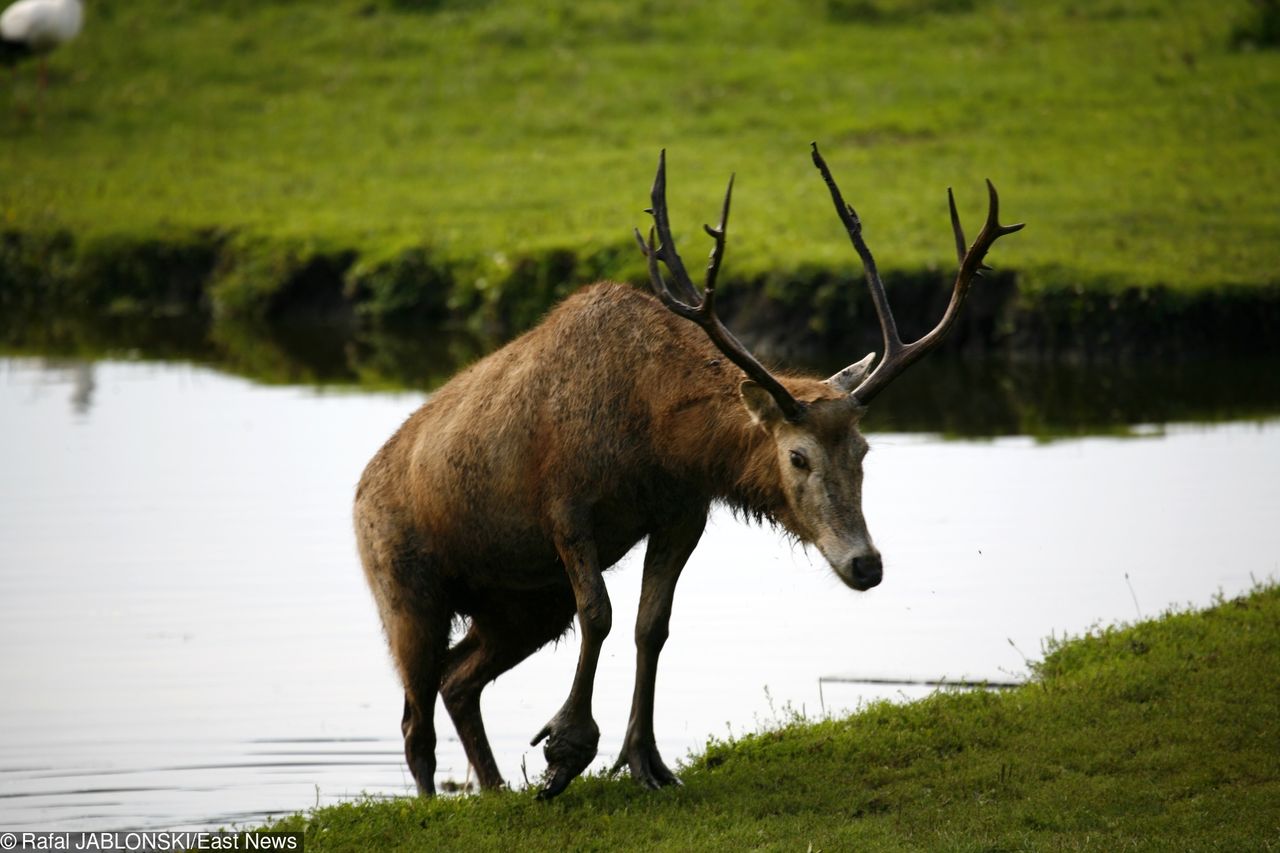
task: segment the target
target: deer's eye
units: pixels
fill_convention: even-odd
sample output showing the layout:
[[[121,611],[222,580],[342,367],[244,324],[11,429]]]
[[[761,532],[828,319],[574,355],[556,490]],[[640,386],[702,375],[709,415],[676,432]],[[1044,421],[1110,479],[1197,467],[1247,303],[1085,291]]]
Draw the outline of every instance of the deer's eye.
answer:
[[[798,450],[792,450],[790,453],[790,460],[793,467],[802,470],[809,470],[809,460],[803,452]]]

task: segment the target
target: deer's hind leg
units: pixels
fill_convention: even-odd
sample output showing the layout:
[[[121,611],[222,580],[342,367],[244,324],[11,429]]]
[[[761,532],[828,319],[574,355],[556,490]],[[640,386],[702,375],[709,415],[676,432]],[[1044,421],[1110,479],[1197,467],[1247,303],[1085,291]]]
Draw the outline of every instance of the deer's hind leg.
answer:
[[[436,766],[435,751],[437,740],[434,724],[435,703],[447,657],[449,631],[452,615],[427,608],[397,613],[389,620],[384,616],[392,652],[404,686],[404,706],[401,726],[406,760],[421,796],[430,796],[435,793],[434,778]]]
[[[393,658],[404,687],[404,705],[401,725],[406,761],[421,795],[434,795],[435,751],[434,707],[446,659],[453,609],[426,553],[416,542],[403,536],[378,513],[368,512],[358,499],[356,521],[357,542],[365,574],[375,599]]]
[[[493,789],[504,785],[485,731],[480,708],[481,691],[491,682],[547,643],[562,635],[571,624],[575,609],[574,593],[566,583],[533,591],[523,591],[487,601],[474,608],[470,630],[450,651],[441,689],[442,697],[482,788]]]

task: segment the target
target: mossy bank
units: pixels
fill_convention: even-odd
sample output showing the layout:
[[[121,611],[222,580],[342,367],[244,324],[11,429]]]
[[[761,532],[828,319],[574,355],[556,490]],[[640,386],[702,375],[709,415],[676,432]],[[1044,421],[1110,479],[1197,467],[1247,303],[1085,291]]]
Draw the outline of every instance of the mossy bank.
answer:
[[[331,327],[397,331],[431,329],[471,332],[484,348],[531,327],[551,305],[582,285],[608,278],[644,283],[634,243],[581,252],[565,248],[536,252],[478,268],[474,262],[436,256],[424,248],[412,248],[390,258],[370,262],[350,247],[248,240],[208,230],[135,239],[117,237],[80,244],[69,231],[33,236],[12,231],[0,234],[0,334],[11,347],[65,348],[100,336],[110,348],[112,323],[175,321],[205,336],[222,326],[268,337],[282,327]],[[981,280],[944,348],[974,355],[1107,361],[1150,358],[1182,360],[1223,355],[1275,354],[1280,336],[1280,284],[1186,288],[1087,281],[1038,285],[1017,271],[1003,271]],[[859,352],[878,347],[878,325],[858,267],[852,261],[841,269],[808,265],[749,276],[725,274],[722,311],[740,334],[770,357],[820,360],[825,353]],[[885,273],[898,321],[906,336],[922,334],[941,316],[950,294],[951,272],[930,268]],[[114,346],[130,348],[127,336]]]

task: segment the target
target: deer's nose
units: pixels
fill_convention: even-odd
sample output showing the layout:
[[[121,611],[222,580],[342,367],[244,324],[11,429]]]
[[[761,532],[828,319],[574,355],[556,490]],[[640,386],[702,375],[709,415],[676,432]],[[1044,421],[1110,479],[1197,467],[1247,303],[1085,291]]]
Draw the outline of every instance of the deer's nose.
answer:
[[[881,582],[883,574],[882,556],[877,552],[873,551],[872,553],[855,557],[851,562],[847,576],[850,580],[850,586],[859,591],[863,591],[873,588]]]

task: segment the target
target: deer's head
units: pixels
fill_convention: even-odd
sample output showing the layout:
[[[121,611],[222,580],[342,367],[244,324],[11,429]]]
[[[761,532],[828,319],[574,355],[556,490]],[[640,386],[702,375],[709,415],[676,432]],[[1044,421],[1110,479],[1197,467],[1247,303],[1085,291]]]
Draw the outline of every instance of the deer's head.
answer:
[[[882,560],[870,537],[862,510],[863,461],[869,446],[858,427],[864,410],[844,383],[870,369],[871,356],[821,383],[811,380],[791,381],[792,388],[806,398],[797,417],[788,419],[774,397],[752,379],[741,383],[741,398],[757,426],[768,433],[782,503],[772,515],[801,540],[815,545],[844,584],[861,591],[877,586],[882,576]]]
[[[861,259],[884,338],[884,355],[876,365],[874,353],[824,380],[788,380],[793,387],[805,386],[798,395],[757,361],[721,322],[715,312],[715,283],[723,256],[733,183],[730,178],[718,227],[703,226],[714,241],[702,294],[694,287],[674,246],[665,199],[665,155],[663,151],[651,195],[654,224],[646,241],[638,230],[635,235],[647,258],[652,288],[669,310],[701,326],[716,346],[748,376],[740,387],[743,402],[756,425],[767,432],[772,444],[782,502],[772,514],[800,539],[816,546],[843,582],[857,590],[868,590],[882,581],[882,560],[869,535],[862,510],[863,459],[868,449],[858,425],[865,407],[893,378],[938,344],[953,322],[973,280],[985,269],[983,258],[997,238],[1021,229],[1023,225],[1003,226],[998,223],[998,195],[989,180],[989,215],[975,242],[967,248],[953,198],[948,191],[953,229],[960,267],[946,312],[935,328],[912,344],[902,343],[873,257],[862,237],[860,220],[853,208],[846,203],[814,143],[812,159],[825,180],[842,223]],[[669,285],[660,271],[659,260],[669,269],[673,282]]]

